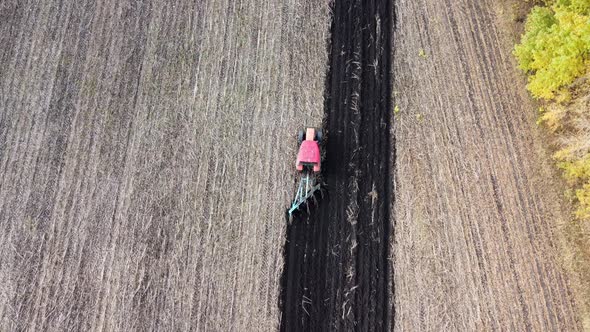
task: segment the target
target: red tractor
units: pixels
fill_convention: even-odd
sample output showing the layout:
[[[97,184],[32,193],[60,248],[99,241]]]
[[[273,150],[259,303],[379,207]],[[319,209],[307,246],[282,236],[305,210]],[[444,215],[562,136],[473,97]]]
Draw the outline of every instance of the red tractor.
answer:
[[[301,177],[295,199],[292,203],[291,207],[288,211],[288,215],[290,222],[293,218],[293,214],[299,209],[301,205],[305,205],[309,214],[309,207],[308,200],[311,198],[317,203],[315,195],[318,191],[323,196],[322,186],[319,177],[321,169],[321,152],[320,147],[323,137],[323,133],[321,129],[311,128],[306,128],[306,131],[300,130],[297,135],[299,147],[296,162],[296,169],[300,172]]]
[[[323,134],[321,129],[317,130],[314,128],[307,128],[304,133],[302,129],[298,133],[298,138],[299,150],[296,162],[296,169],[299,171],[303,171],[305,167],[311,167],[314,174],[320,172],[321,168],[321,161],[320,146]]]

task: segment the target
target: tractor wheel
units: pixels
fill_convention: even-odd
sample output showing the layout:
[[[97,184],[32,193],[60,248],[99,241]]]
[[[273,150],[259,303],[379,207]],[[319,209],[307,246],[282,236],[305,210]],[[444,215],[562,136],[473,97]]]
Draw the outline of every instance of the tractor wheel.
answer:
[[[316,130],[315,140],[319,141],[317,142],[320,143],[321,143],[323,138],[323,133],[322,129],[317,129],[319,130]]]
[[[298,132],[297,139],[299,145],[301,145],[301,144],[305,138],[305,135],[303,130],[299,130]]]

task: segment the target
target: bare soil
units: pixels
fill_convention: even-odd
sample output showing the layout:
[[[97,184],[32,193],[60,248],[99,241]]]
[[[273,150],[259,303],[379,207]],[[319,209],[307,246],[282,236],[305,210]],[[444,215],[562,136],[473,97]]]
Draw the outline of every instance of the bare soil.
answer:
[[[393,103],[400,108],[394,122],[395,149],[394,230],[391,246],[395,316],[394,328],[400,330],[535,330],[577,330],[581,328],[569,281],[561,266],[555,227],[569,217],[560,207],[560,188],[547,179],[552,177],[551,165],[535,127],[535,109],[525,91],[523,78],[517,73],[511,51],[513,44],[500,24],[496,2],[463,0],[456,1],[398,0],[395,4],[397,23],[394,33],[393,80]]]
[[[326,88],[325,122],[326,142],[324,146],[326,154],[323,166],[323,178],[327,185],[328,196],[308,218],[296,220],[288,227],[285,248],[285,268],[283,276],[282,316],[281,331],[382,331],[388,329],[391,319],[388,283],[389,274],[388,249],[390,227],[389,220],[389,199],[391,184],[389,176],[390,148],[390,61],[391,3],[387,1],[342,0],[334,2],[329,70]]]
[[[294,148],[291,138],[296,127],[322,121],[329,10],[328,4],[315,1],[8,1],[0,2],[0,248],[0,331],[102,330],[107,331],[157,330],[248,331],[278,329],[280,317],[278,305],[285,229],[283,211],[291,198]]]

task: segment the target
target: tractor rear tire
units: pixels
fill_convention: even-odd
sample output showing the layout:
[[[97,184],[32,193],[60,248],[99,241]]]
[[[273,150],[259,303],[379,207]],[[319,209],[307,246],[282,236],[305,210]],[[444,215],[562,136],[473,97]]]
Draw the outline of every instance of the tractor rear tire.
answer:
[[[323,138],[323,130],[321,129],[317,129],[316,131],[316,135],[315,140],[319,141],[317,142],[320,143],[321,143]]]
[[[301,144],[305,138],[305,135],[303,130],[299,130],[298,133],[297,137],[298,145],[302,145]]]

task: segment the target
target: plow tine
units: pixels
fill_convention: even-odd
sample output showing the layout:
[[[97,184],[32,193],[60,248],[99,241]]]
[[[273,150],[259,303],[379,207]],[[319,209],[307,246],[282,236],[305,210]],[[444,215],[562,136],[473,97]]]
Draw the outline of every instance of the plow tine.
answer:
[[[289,224],[292,222],[293,218],[293,217],[292,213],[288,210],[286,210],[285,213],[285,217]]]
[[[298,218],[301,213],[301,212],[298,206],[297,208],[292,209],[288,211],[287,212],[289,223],[293,222],[293,220]]]
[[[319,206],[318,199],[318,191],[322,199],[325,193],[324,190],[323,185],[317,182],[315,178],[309,174],[305,174],[301,177],[295,197],[288,212],[289,222],[298,218],[300,214],[299,212],[304,213],[303,211],[306,211],[308,215],[311,215],[311,210],[310,205],[314,204],[314,208]],[[305,210],[303,210],[303,205],[305,206]]]

